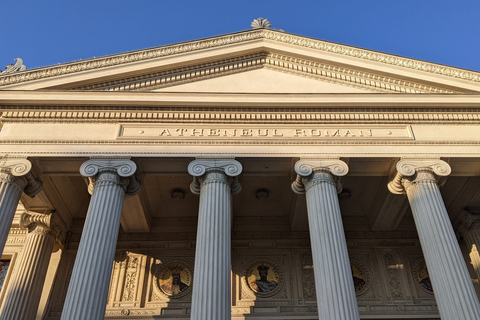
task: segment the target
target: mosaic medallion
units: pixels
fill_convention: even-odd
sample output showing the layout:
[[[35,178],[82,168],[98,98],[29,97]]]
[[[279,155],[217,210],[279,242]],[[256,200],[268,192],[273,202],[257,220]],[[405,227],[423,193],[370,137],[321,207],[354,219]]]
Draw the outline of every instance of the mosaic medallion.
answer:
[[[267,262],[257,262],[248,268],[246,276],[246,280],[248,285],[250,289],[256,293],[267,293],[276,291],[279,285],[280,281],[280,276],[277,267],[271,263]]]
[[[367,278],[365,270],[360,266],[358,264],[352,263],[351,266],[352,274],[355,290],[356,295],[358,295],[364,292],[367,286]]]
[[[425,260],[421,260],[417,261],[414,265],[412,270],[415,282],[419,288],[420,287],[424,292],[431,294],[434,294],[433,289],[426,265]]]
[[[10,266],[10,261],[8,260],[0,260],[0,290],[2,289],[6,276],[8,272],[9,264]]]
[[[164,294],[170,297],[180,297],[184,295],[191,290],[192,279],[192,275],[191,271],[184,263],[180,262],[170,262],[158,268],[155,274],[155,285],[158,290]]]

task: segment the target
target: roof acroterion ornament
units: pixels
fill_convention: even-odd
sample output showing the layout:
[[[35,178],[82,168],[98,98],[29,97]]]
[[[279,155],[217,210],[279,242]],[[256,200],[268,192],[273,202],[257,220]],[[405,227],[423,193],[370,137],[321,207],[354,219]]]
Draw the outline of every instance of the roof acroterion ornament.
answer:
[[[257,18],[259,19],[254,19],[252,23],[251,22],[251,27],[254,29],[269,29],[271,28],[271,24],[268,20],[261,17]]]
[[[21,71],[24,71],[28,68],[24,65],[23,64],[23,60],[20,58],[16,58],[13,60],[17,62],[15,64],[11,64],[6,66],[4,71],[1,72],[0,75],[12,74],[13,73]]]

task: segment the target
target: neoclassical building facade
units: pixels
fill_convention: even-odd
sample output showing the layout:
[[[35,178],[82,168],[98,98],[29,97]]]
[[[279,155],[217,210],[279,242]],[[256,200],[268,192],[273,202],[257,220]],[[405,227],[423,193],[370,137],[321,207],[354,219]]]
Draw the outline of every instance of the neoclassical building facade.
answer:
[[[0,177],[1,319],[193,319],[198,320],[253,319],[342,319],[480,319],[480,256],[477,250],[480,239],[480,73],[430,63],[298,36],[269,28],[261,23],[257,29],[205,39],[25,71],[0,74]]]

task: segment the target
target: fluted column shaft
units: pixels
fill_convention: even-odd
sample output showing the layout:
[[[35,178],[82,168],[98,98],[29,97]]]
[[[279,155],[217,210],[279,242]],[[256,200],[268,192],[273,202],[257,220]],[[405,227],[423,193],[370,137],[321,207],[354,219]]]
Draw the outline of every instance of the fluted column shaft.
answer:
[[[292,186],[293,190],[298,193],[305,192],[306,196],[308,216],[314,271],[316,293],[319,319],[351,320],[359,319],[359,314],[351,269],[338,199],[336,191],[342,191],[336,175],[345,175],[348,171],[347,165],[339,160],[309,160],[298,161],[295,168],[299,176]]]
[[[82,234],[68,290],[61,319],[65,320],[104,319],[112,268],[117,240],[124,197],[130,180],[125,177],[133,175],[137,167],[131,160],[89,160],[82,165],[81,172],[84,176],[93,177],[94,185],[85,223]]]
[[[389,189],[394,193],[403,187],[407,195],[415,222],[429,274],[434,291],[441,318],[446,320],[457,319],[480,319],[480,305],[474,289],[459,246],[439,189],[436,176],[447,176],[450,172],[450,168],[447,163],[440,160],[421,161],[417,160],[402,159],[397,165],[398,175],[389,185]]]
[[[241,173],[241,165],[236,160],[212,160],[194,160],[189,167],[189,173],[199,178],[192,183],[192,191],[200,194],[199,212],[197,234],[192,299],[191,320],[220,319],[231,319],[231,207],[231,201],[232,183],[235,183],[234,190],[240,191],[233,177]]]
[[[53,230],[51,223],[51,214],[23,213],[21,220],[21,227],[29,227],[29,232],[19,257],[18,261],[15,265],[6,296],[0,320],[20,319],[25,320],[35,319],[44,284],[45,277],[47,273],[49,263],[56,237],[60,235],[59,229]]]
[[[23,192],[32,197],[36,195],[42,188],[42,183],[38,180],[36,180],[30,172],[32,166],[30,161],[22,158],[18,159],[14,158],[0,161],[0,257],[3,252],[10,228],[20,199]]]

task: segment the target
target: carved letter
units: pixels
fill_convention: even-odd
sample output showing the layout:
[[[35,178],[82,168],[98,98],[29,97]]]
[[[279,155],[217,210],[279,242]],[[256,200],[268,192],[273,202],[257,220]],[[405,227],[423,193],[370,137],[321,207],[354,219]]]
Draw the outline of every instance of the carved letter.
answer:
[[[219,129],[209,129],[209,133],[208,136],[220,136]]]
[[[242,136],[252,136],[252,129],[242,129]]]
[[[277,136],[282,137],[283,135],[284,134],[279,134],[277,133],[277,129],[273,129],[273,136]]]
[[[265,134],[263,134],[261,133],[261,129],[258,129],[258,136],[268,136],[268,129],[263,129],[265,130]]]
[[[343,136],[348,137],[349,134],[353,137],[357,136],[349,129],[347,129],[345,135]]]
[[[334,137],[336,136],[340,136],[340,133],[338,129],[332,134],[329,134],[331,133],[327,130],[325,130],[325,136],[330,136]]]
[[[188,129],[177,129],[176,132],[179,132],[179,136],[183,136],[184,132],[188,131],[186,130]]]
[[[236,136],[236,129],[233,129],[233,131],[230,131],[226,129],[224,129],[223,137],[224,136],[230,135],[234,137]]]
[[[297,137],[300,135],[306,136],[306,131],[302,129],[294,129],[294,136]]]
[[[163,129],[163,131],[158,135],[162,136],[166,135],[167,136],[171,136],[170,131],[167,129]]]
[[[363,130],[360,130],[360,136],[362,136],[362,137],[366,135],[372,137],[372,130],[370,129],[369,128],[366,134]]]
[[[198,134],[199,136],[203,136],[204,130],[205,129],[191,129],[191,136],[196,136]]]

